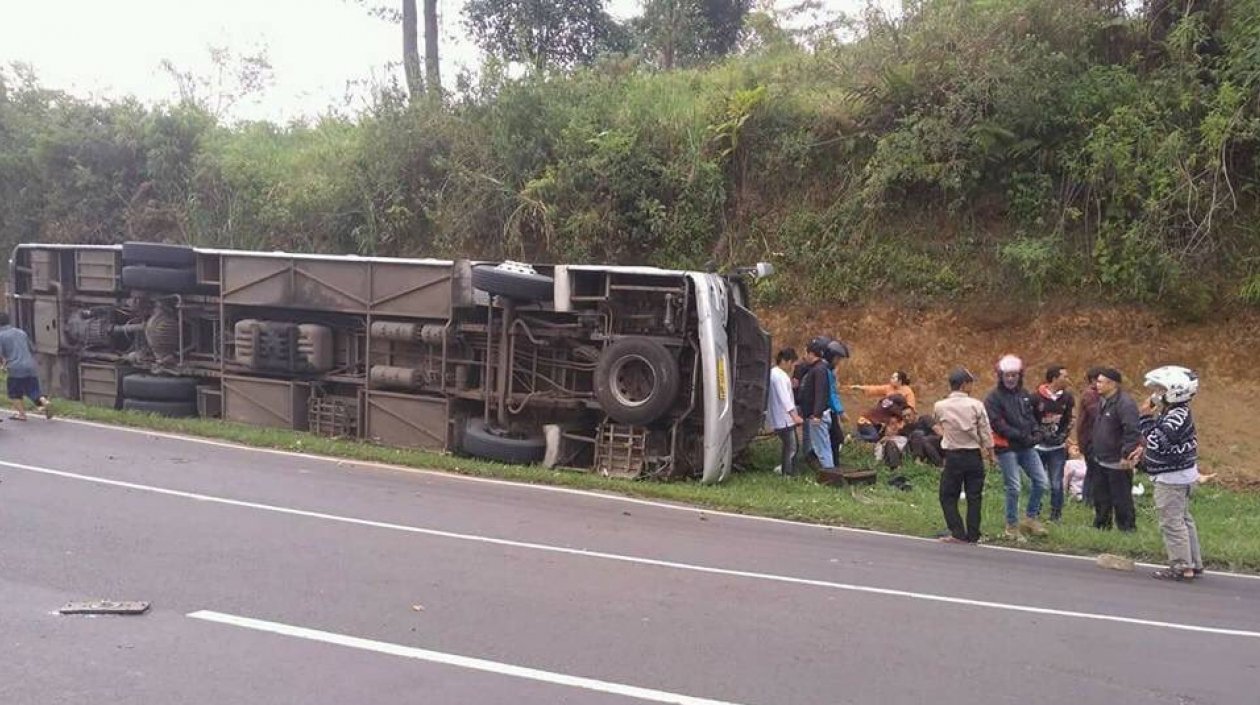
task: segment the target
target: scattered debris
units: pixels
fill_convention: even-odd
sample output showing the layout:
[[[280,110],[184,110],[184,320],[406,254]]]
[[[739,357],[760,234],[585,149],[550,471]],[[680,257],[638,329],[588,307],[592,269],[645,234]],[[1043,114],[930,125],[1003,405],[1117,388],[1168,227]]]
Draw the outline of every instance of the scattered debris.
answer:
[[[1127,571],[1131,571],[1135,570],[1135,562],[1131,559],[1111,554],[1102,554],[1097,557],[1096,562],[1098,566],[1112,570]]]
[[[150,607],[150,603],[146,601],[124,601],[92,600],[94,601],[71,602],[60,608],[59,613],[63,615],[138,615],[146,613]]]

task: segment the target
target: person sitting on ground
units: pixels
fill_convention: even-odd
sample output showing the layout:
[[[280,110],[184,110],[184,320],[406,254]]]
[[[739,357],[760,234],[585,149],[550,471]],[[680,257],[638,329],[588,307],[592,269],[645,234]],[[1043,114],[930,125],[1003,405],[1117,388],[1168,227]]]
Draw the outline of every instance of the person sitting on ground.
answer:
[[[870,442],[877,442],[883,434],[883,427],[894,417],[900,419],[904,410],[909,407],[906,400],[901,394],[893,394],[882,398],[877,405],[867,410],[857,421],[857,434],[860,439]]]
[[[1063,475],[1063,486],[1068,494],[1074,501],[1081,502],[1085,501],[1085,483],[1088,467],[1081,450],[1077,444],[1071,444],[1068,448],[1068,458],[1064,466]]]
[[[905,422],[904,433],[909,440],[908,445],[908,452],[911,457],[919,461],[940,468],[943,464],[943,456],[941,444],[942,438],[935,430],[936,420],[930,414],[918,414],[914,407],[907,407],[902,415]]]
[[[906,424],[900,416],[891,416],[884,425],[881,438],[875,443],[874,454],[876,461],[893,470],[898,469],[902,463],[910,440],[906,435]]]
[[[896,394],[901,396],[909,407],[917,408],[915,392],[910,386],[910,379],[907,373],[901,369],[892,373],[889,383],[874,385],[852,385],[850,389],[861,392],[874,397],[885,397]]]

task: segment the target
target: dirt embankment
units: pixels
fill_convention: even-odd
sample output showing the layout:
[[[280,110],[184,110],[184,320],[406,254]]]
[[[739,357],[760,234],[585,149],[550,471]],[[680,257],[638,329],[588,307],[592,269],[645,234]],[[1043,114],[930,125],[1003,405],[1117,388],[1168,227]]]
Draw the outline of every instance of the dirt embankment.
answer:
[[[1260,426],[1253,420],[1260,395],[1260,314],[1229,314],[1204,323],[1171,323],[1159,314],[1136,308],[1057,309],[1049,307],[1032,308],[998,304],[983,308],[897,308],[889,306],[823,307],[811,314],[797,308],[778,307],[758,312],[774,336],[775,348],[791,345],[801,349],[812,334],[828,334],[846,341],[854,353],[840,383],[883,383],[894,369],[907,370],[923,406],[947,393],[945,378],[951,368],[963,364],[979,377],[982,391],[995,384],[994,363],[1003,353],[1015,353],[1025,360],[1030,388],[1040,381],[1048,364],[1065,364],[1079,387],[1089,365],[1111,365],[1124,372],[1126,388],[1136,396],[1141,394],[1141,376],[1147,369],[1164,364],[1182,364],[1200,372],[1202,389],[1193,406],[1201,440],[1201,461],[1206,470],[1219,473],[1227,485],[1260,488]],[[849,395],[845,403],[863,409],[871,402]]]

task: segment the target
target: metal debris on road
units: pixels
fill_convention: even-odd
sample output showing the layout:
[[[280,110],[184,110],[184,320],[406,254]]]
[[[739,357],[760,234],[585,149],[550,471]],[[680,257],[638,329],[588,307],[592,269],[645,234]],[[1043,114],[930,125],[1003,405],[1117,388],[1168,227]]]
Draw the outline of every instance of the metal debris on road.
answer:
[[[1096,560],[1097,565],[1101,567],[1113,570],[1126,571],[1131,571],[1135,570],[1135,562],[1130,559],[1112,554],[1100,554]]]
[[[95,601],[73,602],[68,603],[59,610],[60,615],[142,615],[150,609],[150,603],[146,601],[121,601],[93,600]]]

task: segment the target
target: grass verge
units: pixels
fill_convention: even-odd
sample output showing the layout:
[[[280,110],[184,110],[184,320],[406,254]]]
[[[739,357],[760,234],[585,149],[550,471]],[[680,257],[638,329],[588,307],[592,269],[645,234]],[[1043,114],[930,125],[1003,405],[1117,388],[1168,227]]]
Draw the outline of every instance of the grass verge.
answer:
[[[59,402],[58,414],[71,418],[218,439],[247,446],[276,449],[525,482],[608,492],[634,497],[672,501],[731,512],[929,537],[944,529],[937,496],[937,471],[913,462],[902,469],[912,485],[907,492],[886,485],[888,475],[882,470],[879,484],[861,487],[854,493],[823,486],[806,477],[785,478],[771,472],[778,453],[777,440],[758,441],[747,454],[746,469],[719,486],[705,486],[695,482],[638,482],[610,479],[588,473],[499,464],[438,453],[387,447],[367,443],[325,438],[301,432],[204,419],[175,419],[87,406],[76,402]],[[1260,494],[1204,485],[1196,495],[1193,508],[1207,563],[1211,568],[1260,573]],[[1050,526],[1050,535],[1019,544],[1021,548],[1086,555],[1106,552],[1158,563],[1165,560],[1148,479],[1143,478],[1148,493],[1137,498],[1138,530],[1130,535],[1092,529],[1092,510],[1068,500],[1062,523]],[[997,545],[1003,526],[1003,495],[1000,475],[992,471],[986,479],[983,532]],[[847,466],[873,466],[868,446],[854,442],[843,451]]]

